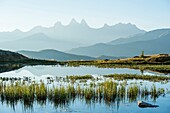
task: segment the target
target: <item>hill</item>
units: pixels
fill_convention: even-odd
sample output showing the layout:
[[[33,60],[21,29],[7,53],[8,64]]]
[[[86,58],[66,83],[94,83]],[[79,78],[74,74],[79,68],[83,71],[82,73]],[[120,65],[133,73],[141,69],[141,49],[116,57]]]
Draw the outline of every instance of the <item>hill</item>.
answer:
[[[0,62],[4,62],[8,61],[6,62],[11,61],[11,62],[14,61],[20,61],[28,59],[28,58],[18,53],[12,52],[10,51],[0,50]]]
[[[51,49],[45,49],[47,50],[37,51],[18,51],[19,53],[24,55],[30,58],[41,59],[50,60],[48,59],[53,60],[65,61],[68,60],[95,60],[95,58],[86,56],[78,55],[70,54],[66,53]]]

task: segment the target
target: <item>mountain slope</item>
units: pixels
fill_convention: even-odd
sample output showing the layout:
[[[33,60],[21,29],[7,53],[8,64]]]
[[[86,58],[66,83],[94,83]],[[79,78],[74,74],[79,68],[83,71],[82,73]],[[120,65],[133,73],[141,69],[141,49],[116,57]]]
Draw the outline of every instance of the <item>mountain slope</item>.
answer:
[[[0,32],[0,42],[10,41],[19,39],[27,36],[27,33],[25,33],[17,29],[11,32]]]
[[[156,30],[150,31],[142,34],[138,34],[134,36],[132,36],[128,38],[120,38],[112,41],[107,44],[109,44],[113,45],[122,44],[133,42],[142,41],[153,40],[161,37],[162,36],[166,35],[170,33],[170,29],[158,29]]]
[[[18,51],[19,53],[24,55],[30,58],[43,59],[51,59],[63,61],[66,60],[93,60],[96,58],[86,56],[76,55],[66,53],[55,50],[49,49],[45,49],[47,50],[37,51]]]
[[[158,38],[153,40],[143,41],[134,42],[123,44],[116,45],[100,44],[102,43],[86,47],[76,48],[69,51],[69,53],[84,55],[88,55],[87,54],[94,57],[103,55],[110,56],[128,56],[126,57],[138,55],[142,52],[140,51],[145,51],[146,54],[153,54],[166,53],[170,53],[170,43],[169,45],[170,39],[170,32],[169,34],[163,35]]]
[[[38,33],[33,35],[32,35],[24,38],[13,41],[6,42],[2,42],[0,43],[0,47],[4,49],[17,50],[35,50],[50,49],[48,48],[55,49],[66,50],[71,48],[76,45],[81,45],[79,44],[74,43],[70,42],[69,42],[58,40],[57,40],[50,38],[44,34],[42,33]]]
[[[12,52],[10,51],[0,50],[0,62],[11,61],[17,61],[24,60],[28,59],[28,58],[18,53]]]

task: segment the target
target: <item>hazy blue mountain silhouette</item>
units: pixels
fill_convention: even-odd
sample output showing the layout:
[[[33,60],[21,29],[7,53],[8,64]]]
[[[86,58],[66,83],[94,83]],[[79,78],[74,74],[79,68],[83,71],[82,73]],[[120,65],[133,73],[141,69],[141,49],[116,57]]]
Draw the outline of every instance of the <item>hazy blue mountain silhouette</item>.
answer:
[[[37,51],[28,51],[22,50],[24,51],[18,51],[19,53],[24,55],[30,58],[43,59],[47,59],[45,60],[50,59],[51,59],[63,61],[68,60],[94,60],[95,58],[87,56],[78,55],[70,54],[55,50],[51,49],[45,49],[47,50]]]
[[[53,27],[47,28],[39,26],[36,27],[29,31],[32,33],[37,33],[41,32],[45,34],[50,37],[64,40],[77,42],[78,43],[82,43],[82,41],[85,45],[88,44],[93,44],[101,42],[106,42],[110,41],[114,39],[119,39],[117,38],[131,36],[137,34],[146,32],[143,30],[141,30],[134,25],[129,23],[130,24],[124,24],[120,23],[115,25],[110,26],[106,25],[100,28],[90,28],[84,19],[79,23],[74,19],[72,19],[70,23],[67,25],[62,25],[61,22],[57,22]]]
[[[0,47],[4,49],[15,50],[35,50],[50,49],[50,48],[52,49],[67,50],[69,48],[71,48],[76,45],[81,45],[73,42],[70,42],[59,40],[54,39],[49,37],[42,33],[38,33],[33,35],[32,35],[24,38],[12,41],[2,42],[0,42]]]
[[[13,45],[10,45],[8,43],[4,43],[8,45],[3,46],[5,45],[2,43],[0,43],[0,48],[7,49],[11,49],[11,46],[15,48],[15,44],[17,40],[18,42],[19,40],[20,44],[24,41],[23,43],[25,43],[26,38],[29,38],[35,35],[36,34],[42,33],[43,34],[50,38],[50,41],[46,40],[46,43],[50,42],[52,39],[55,40],[62,42],[63,43],[56,43],[56,47],[54,47],[51,49],[68,50],[71,48],[73,48],[81,46],[86,46],[97,43],[104,42],[108,42],[121,37],[125,37],[132,36],[138,34],[145,33],[145,31],[138,28],[134,25],[129,23],[128,24],[124,24],[120,23],[115,25],[108,26],[110,25],[105,24],[103,27],[99,28],[93,28],[89,27],[89,26],[84,19],[79,23],[74,19],[72,19],[70,23],[67,25],[62,25],[61,22],[57,22],[54,26],[50,27],[47,27],[37,26],[33,28],[29,31],[27,32],[23,32],[19,30],[18,29],[12,32],[0,32],[0,42],[4,42],[10,41],[9,43]],[[36,49],[42,47],[38,47],[39,45],[38,46],[37,44],[37,48],[30,47],[30,49],[28,50],[36,50]],[[33,38],[28,42],[34,41],[38,41],[36,37],[35,36],[35,40]],[[40,49],[48,48],[52,48],[50,47],[48,47],[48,43],[47,46],[43,46],[44,47]],[[57,46],[57,45],[61,45],[59,44],[63,45],[63,48]],[[29,48],[29,46],[25,45],[26,46],[22,49],[27,48],[25,49]],[[42,39],[40,38],[38,39],[42,40],[43,40],[43,36]],[[67,46],[66,48],[67,44],[69,45],[68,47]],[[69,44],[68,43],[66,42],[69,42]],[[13,44],[14,42],[14,46]]]
[[[112,41],[107,44],[110,44],[112,45],[123,44],[132,42],[143,41],[151,40],[159,38],[164,35],[166,35],[170,33],[170,29],[159,29],[151,31],[141,34],[138,34],[134,36],[132,36],[128,38],[120,38]]]
[[[138,55],[144,50],[146,54],[151,54],[166,53],[170,53],[170,43],[169,45],[170,39],[170,33],[166,31],[169,31],[170,30],[164,30],[168,33],[162,33],[164,34],[159,33],[154,35],[153,31],[144,34],[146,35],[140,35],[141,40],[145,40],[143,41],[137,41],[137,40],[133,42],[129,42],[129,43],[125,41],[125,43],[123,44],[119,44],[115,43],[115,42],[113,43],[118,45],[104,44],[106,43],[100,43],[86,47],[75,48],[68,51],[70,53],[84,55],[94,56],[93,57],[104,55],[109,56],[131,56]],[[147,35],[151,33],[153,33],[153,34],[149,36]],[[161,30],[160,30],[161,33],[163,31]],[[152,36],[154,37],[149,37]]]

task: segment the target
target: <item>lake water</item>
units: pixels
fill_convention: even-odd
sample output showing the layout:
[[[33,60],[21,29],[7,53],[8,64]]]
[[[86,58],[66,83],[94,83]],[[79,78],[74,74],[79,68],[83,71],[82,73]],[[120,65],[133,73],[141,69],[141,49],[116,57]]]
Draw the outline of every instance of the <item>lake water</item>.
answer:
[[[41,77],[43,78],[45,76],[58,76],[75,75],[88,75],[86,74],[94,75],[98,75],[115,74],[113,73],[122,74],[126,73],[129,74],[142,74],[142,72],[141,71],[137,69],[121,68],[99,68],[92,66],[88,66],[72,67],[54,66],[26,66],[24,67],[13,71],[0,73],[0,77],[6,77],[4,76],[10,77],[8,76],[13,77],[18,76],[16,77],[29,76]],[[162,74],[150,71],[144,71],[143,74],[148,75],[165,75],[163,74]]]
[[[38,103],[39,102],[34,102],[32,106],[28,106],[28,107],[24,106],[24,103],[20,101],[14,104],[11,104],[1,100],[0,107],[0,113],[170,113],[170,96],[168,93],[167,95],[158,97],[156,100],[149,98],[145,101],[150,103],[153,104],[159,105],[159,107],[155,108],[140,108],[136,105],[138,100],[142,100],[143,99],[139,97],[136,101],[130,102],[129,102],[127,98],[125,101],[115,101],[115,103],[96,102],[92,102],[88,103],[84,100],[76,99],[73,103],[72,101],[68,103],[69,104],[62,106],[62,105],[57,106],[52,103],[48,101],[42,104]],[[131,69],[125,68],[101,68],[81,66],[79,67],[71,67],[51,66],[28,66],[20,69],[8,72],[0,73],[0,77],[18,77],[23,78],[21,77],[27,76],[36,79],[36,80],[45,79],[48,77],[62,77],[68,75],[88,75],[86,74],[95,75],[100,75],[111,74],[115,73],[120,74],[126,73],[131,74],[142,74],[140,70]],[[144,71],[143,74],[154,75],[164,75],[159,73],[149,71]],[[166,88],[170,88],[170,83],[164,84],[158,83],[154,83],[157,85],[155,86],[160,86]],[[148,84],[151,83],[146,82],[146,86]],[[134,81],[136,80],[131,80]]]

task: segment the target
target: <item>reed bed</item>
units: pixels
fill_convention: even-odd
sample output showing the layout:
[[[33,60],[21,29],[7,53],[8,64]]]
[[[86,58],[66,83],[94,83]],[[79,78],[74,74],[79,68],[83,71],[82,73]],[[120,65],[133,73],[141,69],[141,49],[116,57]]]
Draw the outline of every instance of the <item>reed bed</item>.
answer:
[[[13,83],[7,84],[4,82],[0,82],[0,99],[1,101],[5,101],[11,103],[15,103],[19,101],[23,102],[25,106],[30,106],[36,101],[41,104],[45,104],[47,100],[48,101],[52,103],[56,106],[63,106],[70,103],[70,102],[74,102],[75,99],[79,99],[84,100],[88,103],[93,102],[104,102],[108,104],[109,103],[113,103],[117,101],[124,101],[126,97],[130,102],[136,101],[140,96],[140,98],[144,98],[146,96],[150,96],[156,98],[161,95],[165,95],[165,90],[162,88],[157,89],[155,85],[152,86],[150,90],[146,87],[143,88],[136,84],[132,84],[128,86],[126,84],[122,83],[121,84],[113,81],[107,81],[103,82],[99,85],[94,86],[90,86],[90,85],[85,87],[78,84],[79,85],[74,86],[70,84],[64,86],[64,85],[49,87],[45,83],[41,82],[40,84],[35,83],[31,83],[31,84],[19,81]]]

